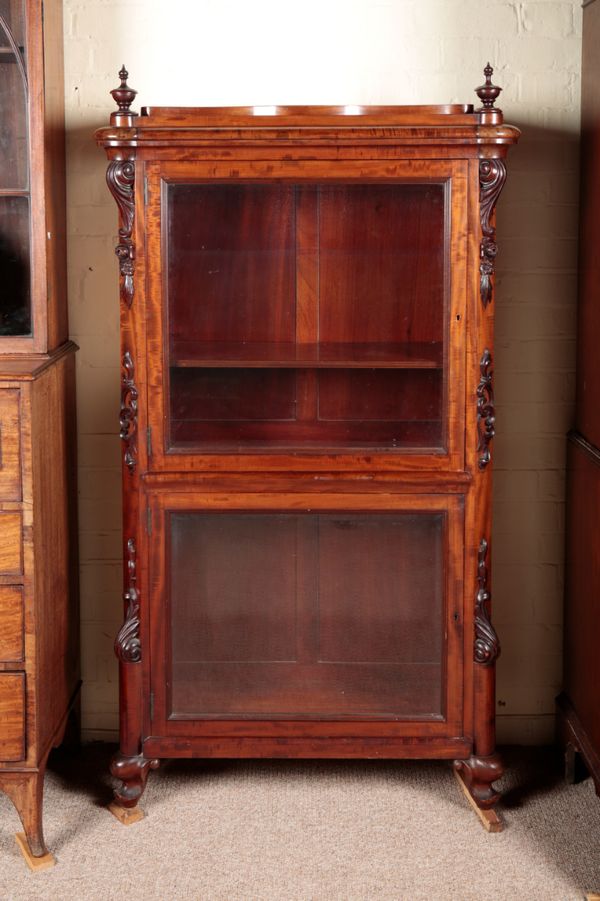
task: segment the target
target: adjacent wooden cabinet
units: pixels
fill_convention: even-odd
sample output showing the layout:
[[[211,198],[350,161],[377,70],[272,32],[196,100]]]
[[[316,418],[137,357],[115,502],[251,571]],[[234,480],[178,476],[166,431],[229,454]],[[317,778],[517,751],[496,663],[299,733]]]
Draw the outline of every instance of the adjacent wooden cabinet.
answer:
[[[600,63],[597,50],[600,37],[600,2],[593,0],[584,4],[583,21],[581,165],[577,383],[577,394],[575,426],[569,435],[567,470],[565,641],[564,688],[558,699],[558,732],[567,752],[567,776],[574,780],[579,768],[576,763],[579,756],[594,779],[596,791],[600,796],[600,660],[597,637],[600,627],[600,417],[598,409],[600,378],[595,356],[600,335],[600,301],[598,247],[600,232],[597,209],[600,198]]]
[[[42,832],[42,797],[44,773],[50,749],[61,741],[79,686],[77,561],[75,523],[75,464],[74,345],[68,341],[66,293],[62,3],[55,0],[0,0],[0,369],[0,788],[13,799],[26,833],[17,838],[29,864],[35,867],[52,864]]]
[[[491,809],[498,797],[492,782],[502,773],[494,738],[494,662],[500,646],[490,620],[490,488],[494,410],[492,379],[495,237],[494,208],[506,177],[504,158],[519,131],[503,124],[490,66],[478,92],[483,106],[398,107],[144,108],[140,116],[129,111],[135,95],[122,69],[111,125],[95,135],[110,157],[107,180],[121,213],[117,252],[121,273],[125,620],[116,642],[121,681],[121,746],[111,771],[119,781],[113,810],[122,819],[137,805],[150,770],[164,757],[436,757],[452,759],[476,807]]]

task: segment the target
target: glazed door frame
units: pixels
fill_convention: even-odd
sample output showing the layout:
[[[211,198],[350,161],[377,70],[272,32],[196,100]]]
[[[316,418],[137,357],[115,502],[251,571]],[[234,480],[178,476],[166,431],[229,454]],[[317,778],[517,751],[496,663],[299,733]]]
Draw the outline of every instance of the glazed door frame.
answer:
[[[159,740],[229,739],[250,738],[300,737],[304,740],[333,737],[369,736],[372,740],[388,738],[403,740],[419,738],[442,742],[464,740],[465,729],[464,718],[467,676],[463,671],[466,636],[472,628],[472,612],[469,604],[464,604],[464,495],[402,494],[384,497],[365,494],[309,494],[300,490],[283,495],[274,492],[232,493],[219,492],[201,494],[184,487],[177,491],[151,491],[147,496],[147,520],[151,525],[151,539],[145,538],[146,551],[143,567],[147,574],[147,602],[142,604],[142,624],[143,646],[150,651],[144,654],[145,676],[151,692],[150,710],[145,711],[144,735]],[[213,715],[205,718],[168,718],[168,691],[171,653],[167,561],[169,541],[168,518],[171,513],[340,513],[344,515],[399,513],[443,513],[445,523],[442,555],[444,579],[443,660],[440,683],[444,699],[442,716],[383,717],[347,714],[342,718],[327,718],[323,716],[226,718]]]
[[[465,237],[468,229],[468,162],[464,160],[385,160],[345,160],[336,162],[335,177],[327,178],[327,165],[322,161],[309,160],[249,162],[242,160],[223,162],[195,160],[189,162],[145,161],[144,172],[146,202],[145,215],[146,303],[145,314],[148,417],[151,452],[148,461],[148,469],[155,472],[291,470],[302,471],[332,470],[459,471],[464,470],[464,383],[466,362],[468,286]],[[167,307],[165,261],[165,226],[162,215],[166,184],[174,182],[189,183],[271,183],[275,182],[304,183],[444,183],[447,199],[445,237],[447,241],[444,265],[445,295],[445,333],[444,412],[447,452],[413,449],[406,452],[391,450],[302,449],[300,445],[274,452],[270,448],[210,451],[168,448],[168,408],[169,376],[168,337],[165,321]]]

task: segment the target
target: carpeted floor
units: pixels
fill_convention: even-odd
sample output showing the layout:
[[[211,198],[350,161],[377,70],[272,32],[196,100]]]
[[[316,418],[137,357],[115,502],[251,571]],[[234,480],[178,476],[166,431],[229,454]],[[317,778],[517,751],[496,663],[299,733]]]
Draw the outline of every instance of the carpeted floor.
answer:
[[[414,901],[580,901],[588,891],[600,891],[600,802],[589,779],[573,787],[563,784],[559,762],[549,751],[516,749],[505,753],[509,773],[503,778],[505,832],[495,835],[486,834],[464,798],[448,765],[436,762],[398,762],[176,761],[151,774],[143,805],[148,816],[136,825],[124,827],[103,808],[109,797],[109,781],[105,774],[111,748],[93,744],[77,756],[55,755],[46,780],[45,825],[47,841],[59,860],[56,868],[35,874],[29,873],[13,841],[20,824],[10,802],[0,793],[0,901],[80,901],[199,899],[203,901],[367,901],[383,899]]]

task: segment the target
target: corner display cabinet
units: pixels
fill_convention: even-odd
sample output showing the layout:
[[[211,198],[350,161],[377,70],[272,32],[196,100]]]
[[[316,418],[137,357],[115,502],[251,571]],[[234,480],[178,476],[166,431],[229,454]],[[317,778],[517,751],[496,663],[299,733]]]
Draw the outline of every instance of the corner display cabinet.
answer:
[[[42,827],[42,798],[44,773],[51,748],[60,743],[79,688],[79,630],[75,517],[75,345],[68,341],[65,228],[64,97],[62,39],[62,2],[58,0],[0,0],[0,789],[12,799],[26,831],[16,839],[32,869],[52,865],[54,859],[46,850]]]
[[[490,620],[490,490],[494,408],[492,388],[493,274],[496,254],[494,208],[506,175],[504,158],[520,132],[503,123],[490,66],[478,93],[483,106],[352,107],[144,108],[139,116],[129,110],[135,95],[123,68],[111,125],[95,135],[109,156],[108,184],[118,204],[122,326],[121,436],[123,440],[125,619],[115,644],[120,663],[121,744],[111,772],[119,780],[112,812],[130,822],[149,775],[163,757],[438,758],[453,760],[467,793],[490,827],[497,829],[495,779],[502,775],[494,735],[494,664],[499,644]]]

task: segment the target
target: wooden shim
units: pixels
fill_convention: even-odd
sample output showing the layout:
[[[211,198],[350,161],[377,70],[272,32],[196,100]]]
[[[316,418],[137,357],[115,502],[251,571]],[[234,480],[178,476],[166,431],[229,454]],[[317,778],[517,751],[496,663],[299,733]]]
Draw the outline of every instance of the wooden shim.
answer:
[[[131,809],[123,807],[114,801],[108,804],[108,809],[113,816],[123,824],[127,826],[132,825],[144,818],[145,815],[143,810],[137,806]]]
[[[37,872],[53,867],[56,863],[55,857],[49,852],[42,856],[33,856],[30,849],[25,833],[16,833],[15,838],[16,842],[27,864],[32,871]]]
[[[483,809],[478,806],[469,791],[465,783],[457,771],[453,770],[456,778],[471,806],[478,816],[482,824],[486,830],[491,833],[498,833],[503,831],[504,825],[501,819],[494,809]]]

